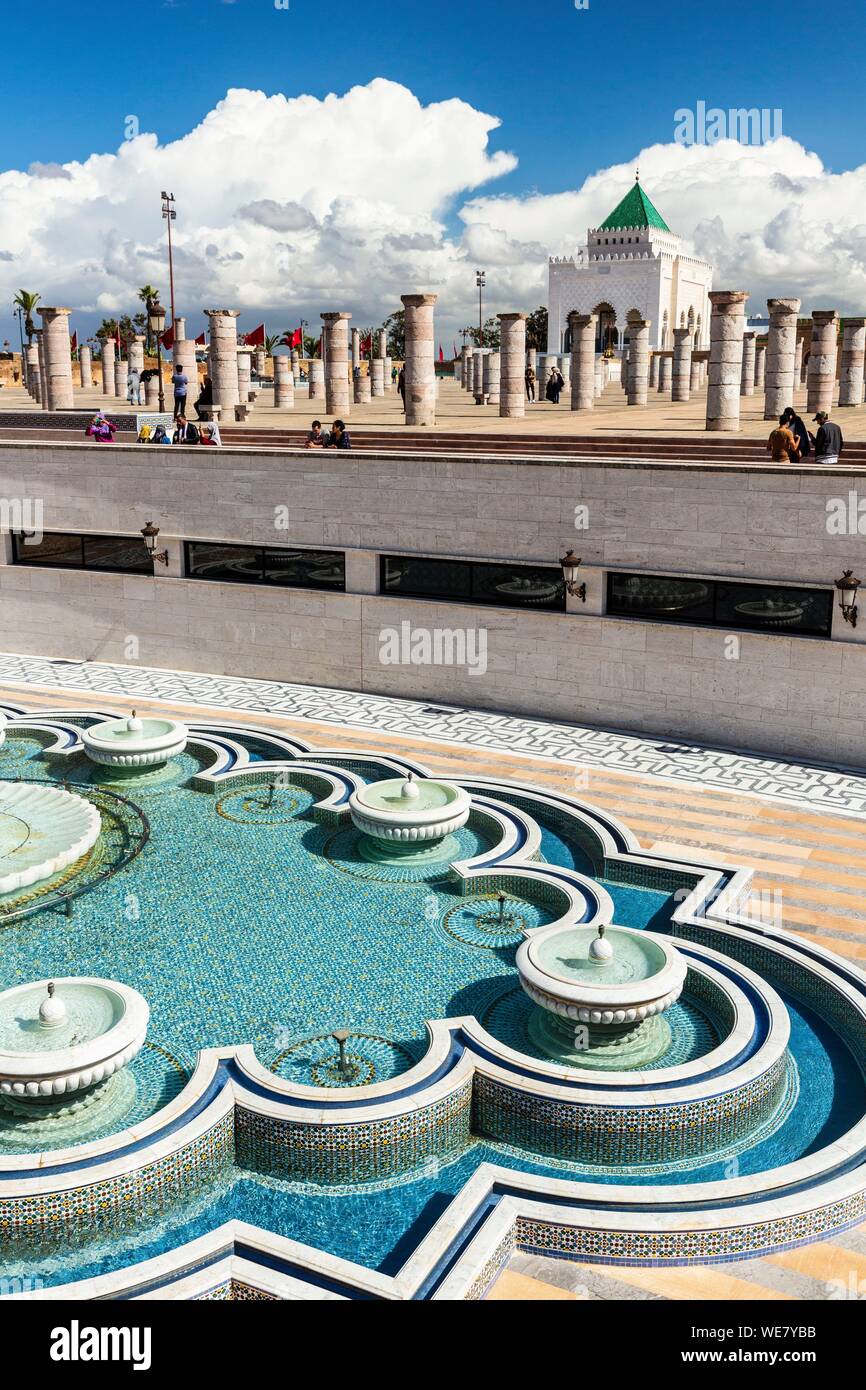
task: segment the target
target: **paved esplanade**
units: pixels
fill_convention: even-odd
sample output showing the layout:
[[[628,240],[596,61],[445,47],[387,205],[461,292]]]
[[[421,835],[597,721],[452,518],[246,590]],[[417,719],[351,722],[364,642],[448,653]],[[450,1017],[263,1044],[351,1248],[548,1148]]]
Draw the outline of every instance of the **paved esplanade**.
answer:
[[[745,326],[744,305],[748,295],[746,291],[711,291],[709,296],[712,306],[710,329],[710,356],[706,419],[706,429],[712,431],[733,432],[739,429],[740,407],[740,389],[742,372],[743,335]]]
[[[672,364],[672,379],[671,398],[673,402],[687,402],[690,398],[692,379],[692,347],[693,335],[690,327],[681,327],[673,330],[674,344]]]
[[[571,409],[575,411],[593,409],[595,400],[595,337],[597,320],[595,314],[581,314],[573,310],[567,317],[571,336]]]
[[[438,296],[434,294],[411,294],[401,296],[405,312],[405,408],[407,425],[423,426],[435,424],[436,390],[434,347],[434,309]]]
[[[44,360],[43,389],[43,404],[50,410],[70,410],[74,404],[69,326],[70,309],[61,307],[45,307],[38,310],[42,323],[42,344]]]
[[[349,413],[350,405],[349,395],[350,387],[348,370],[349,360],[349,337],[348,322],[351,316],[348,312],[334,311],[320,315],[324,326],[325,382],[325,394],[326,412],[340,417]]]
[[[845,318],[843,329],[839,402],[839,407],[855,407],[861,405],[864,399],[864,357],[866,357],[866,317]]]
[[[646,406],[648,397],[649,351],[649,337],[650,321],[643,318],[638,311],[632,310],[627,314],[627,322],[630,346],[630,364],[628,378],[627,402],[629,406]]]
[[[525,384],[525,340],[526,314],[521,312],[511,312],[498,314],[500,329],[500,364],[499,417],[504,418],[523,418],[525,414],[526,397]]]
[[[812,326],[807,381],[807,411],[811,413],[819,411],[831,412],[834,402],[838,326],[839,322],[836,310],[815,310],[812,314]]]
[[[229,309],[204,310],[209,321],[209,339],[208,354],[209,374],[211,379],[213,404],[220,407],[222,412],[233,411],[240,401],[238,372],[237,335],[237,319],[240,311]]]
[[[768,300],[769,324],[764,387],[764,419],[777,421],[788,406],[793,404],[795,383],[799,381],[799,365],[797,359],[797,348],[802,354],[802,340],[797,340],[797,325],[801,302],[799,298],[774,298]]]

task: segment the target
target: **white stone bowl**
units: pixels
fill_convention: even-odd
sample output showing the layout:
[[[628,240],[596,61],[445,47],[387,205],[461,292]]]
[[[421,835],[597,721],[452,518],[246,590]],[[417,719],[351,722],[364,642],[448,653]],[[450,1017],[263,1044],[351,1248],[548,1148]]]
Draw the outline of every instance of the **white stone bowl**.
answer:
[[[94,977],[55,978],[57,997],[62,999],[64,987],[86,986],[105,991],[115,1008],[118,1020],[107,1031],[94,1039],[55,1050],[25,1051],[0,1051],[0,1094],[23,1099],[51,1099],[86,1089],[108,1079],[134,1059],[144,1043],[149,1020],[149,1006],[141,994],[126,985]],[[15,987],[3,993],[0,998],[5,1007],[17,999],[30,1002],[34,996],[47,996],[48,980]]]
[[[447,789],[448,799],[444,805],[418,810],[409,799],[389,809],[371,803],[367,793],[380,789],[389,783],[373,783],[370,788],[363,787],[352,793],[349,802],[349,809],[352,822],[359,831],[375,839],[403,843],[420,843],[442,839],[465,825],[470,814],[471,804],[469,795],[455,784],[433,779],[424,779],[415,784],[421,789],[427,784]],[[393,779],[395,787],[405,779]]]
[[[611,927],[605,939],[615,941],[619,934],[637,935],[658,949],[660,968],[646,978],[621,984],[611,983],[592,984],[588,979],[577,980],[553,972],[538,963],[539,949],[544,942],[569,935],[576,929],[555,925],[533,931],[517,951],[516,964],[523,989],[539,1007],[562,1018],[599,1027],[618,1027],[642,1022],[671,1008],[681,995],[687,972],[687,961],[667,939],[657,934],[643,931],[636,933],[631,928]]]
[[[0,860],[0,894],[6,894],[48,878],[78,860],[95,844],[101,829],[99,810],[81,796],[47,784],[0,782],[0,820],[14,839],[13,826],[20,821],[21,843],[7,848]]]
[[[132,733],[127,730],[128,720],[123,718],[101,722],[81,731],[81,739],[87,756],[97,764],[126,768],[150,767],[162,763],[184,751],[188,738],[188,729],[179,721],[159,717],[142,719],[142,730]]]

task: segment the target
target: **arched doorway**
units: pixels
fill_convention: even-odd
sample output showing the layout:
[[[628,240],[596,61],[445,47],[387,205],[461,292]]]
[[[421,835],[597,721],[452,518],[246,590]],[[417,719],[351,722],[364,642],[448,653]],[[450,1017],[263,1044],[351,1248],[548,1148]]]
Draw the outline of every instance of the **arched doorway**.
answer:
[[[595,348],[596,353],[615,354],[619,343],[619,337],[616,325],[616,312],[608,302],[600,302],[591,312],[597,316]]]

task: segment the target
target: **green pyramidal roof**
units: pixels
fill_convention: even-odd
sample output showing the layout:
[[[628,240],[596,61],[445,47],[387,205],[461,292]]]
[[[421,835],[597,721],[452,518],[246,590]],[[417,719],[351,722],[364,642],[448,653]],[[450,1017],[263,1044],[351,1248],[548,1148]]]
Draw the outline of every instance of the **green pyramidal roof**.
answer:
[[[656,209],[637,180],[634,185],[611,213],[600,225],[600,230],[646,227],[653,227],[666,232],[671,230]]]

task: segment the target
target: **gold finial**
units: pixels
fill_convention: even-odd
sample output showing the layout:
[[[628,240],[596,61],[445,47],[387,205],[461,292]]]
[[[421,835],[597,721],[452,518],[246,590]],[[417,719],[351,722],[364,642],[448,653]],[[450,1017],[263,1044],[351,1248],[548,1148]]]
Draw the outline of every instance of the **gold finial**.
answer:
[[[639,168],[636,168],[635,177],[635,181],[639,183]]]

